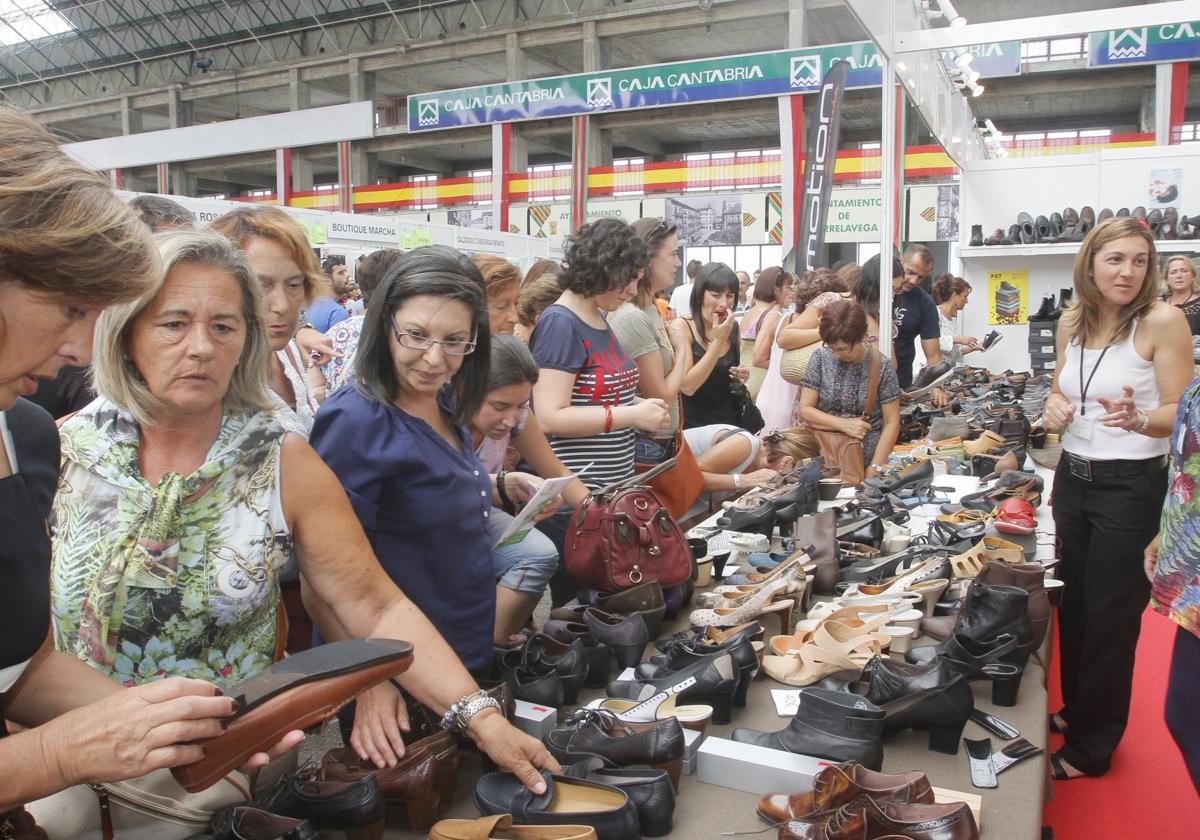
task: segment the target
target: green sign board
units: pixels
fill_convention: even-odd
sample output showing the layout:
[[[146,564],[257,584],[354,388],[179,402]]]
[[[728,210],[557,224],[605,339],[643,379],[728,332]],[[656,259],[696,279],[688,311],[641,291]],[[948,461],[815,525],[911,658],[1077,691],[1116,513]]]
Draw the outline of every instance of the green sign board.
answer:
[[[1089,37],[1088,56],[1089,66],[1114,66],[1126,64],[1155,63],[1195,60],[1200,57],[1200,21],[1190,21],[1147,27],[1139,27],[1093,33]]]
[[[863,42],[602,71],[415,95],[408,97],[408,128],[413,132],[513,121],[550,118],[632,109],[813,92],[819,89],[824,74],[835,61],[846,60],[850,66],[848,88],[879,86],[881,82],[881,59],[873,43]]]

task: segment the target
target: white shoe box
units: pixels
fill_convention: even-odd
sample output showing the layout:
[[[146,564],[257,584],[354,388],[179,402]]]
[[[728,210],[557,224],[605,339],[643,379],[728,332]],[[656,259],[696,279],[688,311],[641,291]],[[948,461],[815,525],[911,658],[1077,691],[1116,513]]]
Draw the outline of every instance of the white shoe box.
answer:
[[[522,731],[539,740],[543,740],[557,725],[557,708],[535,704],[517,699],[515,703],[514,725]]]
[[[781,791],[799,793],[811,790],[814,776],[823,768],[836,763],[827,760],[715,737],[705,738],[698,751],[696,775],[699,781],[760,795]]]

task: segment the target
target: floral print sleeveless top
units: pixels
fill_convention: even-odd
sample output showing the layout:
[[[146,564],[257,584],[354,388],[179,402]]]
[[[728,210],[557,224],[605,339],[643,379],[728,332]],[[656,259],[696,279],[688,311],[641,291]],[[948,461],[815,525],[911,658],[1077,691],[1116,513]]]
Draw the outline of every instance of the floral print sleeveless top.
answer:
[[[1179,401],[1174,431],[1171,438],[1169,484],[1161,516],[1158,561],[1152,587],[1151,605],[1154,609],[1194,634],[1200,636],[1200,498],[1196,497],[1197,482],[1200,478],[1200,378],[1190,384]]]
[[[52,516],[53,551],[51,593],[57,648],[72,654],[124,684],[133,685],[169,676],[200,678],[228,688],[258,673],[274,663],[278,636],[279,571],[292,554],[292,541],[281,508],[279,458],[284,430],[277,412],[227,413],[203,465],[188,477],[169,472],[156,487],[146,483],[139,466],[139,430],[131,416],[101,397],[68,421],[61,429],[62,471]]]

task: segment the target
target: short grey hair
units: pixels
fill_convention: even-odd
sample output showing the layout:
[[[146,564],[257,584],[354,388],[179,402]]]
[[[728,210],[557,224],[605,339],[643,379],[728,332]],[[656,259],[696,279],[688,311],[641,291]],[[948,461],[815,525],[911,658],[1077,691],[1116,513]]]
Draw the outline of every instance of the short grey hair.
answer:
[[[162,273],[144,293],[132,302],[105,310],[97,320],[93,351],[93,377],[97,392],[131,414],[139,425],[152,425],[156,414],[162,411],[162,403],[149,389],[127,353],[128,338],[133,322],[160,292],[173,268],[185,264],[205,266],[226,272],[237,280],[242,295],[242,314],[246,329],[246,340],[223,401],[226,411],[259,411],[273,408],[268,390],[267,367],[270,353],[259,281],[244,255],[224,236],[205,230],[180,230],[155,235],[161,256]]]

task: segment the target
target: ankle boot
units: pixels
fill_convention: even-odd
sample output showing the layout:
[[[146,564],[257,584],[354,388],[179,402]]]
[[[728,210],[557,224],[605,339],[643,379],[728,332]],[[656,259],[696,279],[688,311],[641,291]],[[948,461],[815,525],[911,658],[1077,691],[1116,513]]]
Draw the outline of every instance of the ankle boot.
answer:
[[[982,246],[983,242],[982,225],[978,224],[971,226],[971,237],[968,245],[972,247]]]
[[[1033,651],[1037,651],[1043,643],[1047,633],[1051,610],[1049,600],[1044,587],[1045,573],[1044,567],[1037,563],[1027,563],[1014,565],[998,562],[988,561],[976,576],[975,580],[987,584],[1019,587],[1028,593],[1028,611],[1032,633],[1031,646]]]
[[[885,710],[884,734],[911,728],[928,730],[928,745],[930,750],[955,755],[963,729],[974,707],[974,696],[966,679],[954,671],[947,660],[937,659],[926,666],[914,666],[896,662],[878,655],[867,664],[859,681],[851,690],[867,698]]]
[[[798,709],[787,728],[776,733],[743,728],[735,729],[730,737],[735,741],[842,762],[856,762],[877,772],[881,767],[883,754],[882,743],[884,711],[866,699],[846,692],[808,687],[800,692]]]

